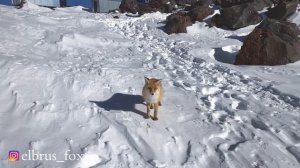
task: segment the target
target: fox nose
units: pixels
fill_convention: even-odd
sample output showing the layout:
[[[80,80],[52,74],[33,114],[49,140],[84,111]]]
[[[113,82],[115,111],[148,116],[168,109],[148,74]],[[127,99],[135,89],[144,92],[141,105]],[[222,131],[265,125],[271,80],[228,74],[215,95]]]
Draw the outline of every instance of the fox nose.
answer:
[[[154,93],[150,93],[153,95],[154,95]]]

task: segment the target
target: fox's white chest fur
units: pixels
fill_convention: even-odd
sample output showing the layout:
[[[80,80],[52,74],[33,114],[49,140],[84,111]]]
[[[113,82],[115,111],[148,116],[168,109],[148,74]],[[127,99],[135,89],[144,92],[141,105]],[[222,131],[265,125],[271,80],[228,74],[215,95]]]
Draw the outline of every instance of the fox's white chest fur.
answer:
[[[143,95],[144,99],[147,103],[158,103],[159,101],[159,96],[160,98],[159,91],[153,93],[155,94],[153,96],[148,89],[144,89],[143,91]]]

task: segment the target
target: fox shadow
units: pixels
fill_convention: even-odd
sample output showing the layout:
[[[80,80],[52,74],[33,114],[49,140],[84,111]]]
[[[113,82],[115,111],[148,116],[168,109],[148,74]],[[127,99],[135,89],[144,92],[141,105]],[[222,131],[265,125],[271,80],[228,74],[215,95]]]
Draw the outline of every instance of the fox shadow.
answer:
[[[104,101],[90,101],[91,103],[95,103],[97,106],[102,108],[108,111],[115,110],[122,111],[126,111],[135,113],[140,115],[144,117],[145,115],[145,113],[141,111],[136,109],[135,106],[137,104],[144,104],[144,100],[143,100],[142,96],[138,95],[132,95],[120,93],[117,93],[108,99]]]

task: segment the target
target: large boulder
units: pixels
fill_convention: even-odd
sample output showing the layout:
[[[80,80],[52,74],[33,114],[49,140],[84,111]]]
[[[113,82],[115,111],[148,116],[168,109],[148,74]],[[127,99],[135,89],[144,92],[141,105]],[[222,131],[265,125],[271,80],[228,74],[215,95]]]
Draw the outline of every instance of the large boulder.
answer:
[[[173,9],[174,11],[176,7],[176,3],[175,0],[151,0],[149,4],[150,7],[154,9],[154,11],[158,11],[164,13],[169,13],[173,12]]]
[[[183,6],[195,4],[197,1],[198,0],[175,0],[176,4],[180,6]]]
[[[205,5],[201,6],[198,6],[192,9],[188,12],[189,17],[190,16],[193,23],[197,21],[203,21],[203,19],[212,14],[213,14],[214,10],[213,12],[213,9]]]
[[[139,15],[142,15],[146,13],[156,12],[158,11],[162,13],[169,13],[173,12],[176,8],[176,5],[175,0],[152,0],[148,3],[141,3],[136,0],[122,0],[121,4],[120,4],[119,8],[122,13],[127,12],[135,14],[135,13],[139,13]]]
[[[259,23],[262,19],[257,12],[250,4],[246,3],[245,4],[237,5],[230,7],[223,8],[220,10],[220,14],[216,14],[212,19],[211,24],[211,26],[216,26],[222,28],[234,30],[251,25],[253,25]]]
[[[250,3],[254,2],[254,0],[221,0],[220,3],[220,4],[222,8],[226,8],[234,6],[243,4]]]
[[[226,8],[234,6],[243,4],[247,4],[251,5],[254,9],[258,11],[261,10],[266,7],[271,7],[274,3],[275,2],[277,1],[275,0],[220,0],[220,2],[219,2],[222,8]]]
[[[192,22],[190,16],[189,16],[184,13],[176,13],[168,16],[166,20],[165,30],[167,34],[178,33],[186,33],[187,31],[186,27],[191,26],[192,24]]]
[[[199,0],[197,1],[191,5],[195,6],[208,6],[214,3],[213,0]]]
[[[298,3],[299,5],[299,0],[283,0],[279,2],[274,8],[270,8],[266,14],[269,18],[280,20],[286,20],[287,17],[294,13],[297,9]]]
[[[221,1],[223,0],[215,0],[212,2],[216,5],[221,5]]]
[[[122,0],[122,1],[119,7],[120,11],[123,13],[127,12],[135,14],[136,13],[139,11],[139,6],[137,1],[135,0]]]
[[[250,33],[244,42],[242,47],[236,58],[235,64],[238,65],[281,65],[295,62],[300,60],[300,43],[298,37],[298,29],[296,24],[284,21],[280,21],[271,19],[265,19],[260,25],[256,27],[252,33]]]
[[[251,3],[254,8],[258,11],[259,11],[267,7],[270,7],[276,3],[276,0],[255,0]]]
[[[208,7],[210,5],[214,4],[213,0],[199,0],[195,2],[190,5],[185,6],[185,10],[184,8],[185,11],[189,11],[196,8],[201,6],[205,6]]]
[[[156,12],[157,10],[158,9],[154,9],[148,4],[139,4],[139,10],[138,11],[139,15],[144,15],[142,14]]]

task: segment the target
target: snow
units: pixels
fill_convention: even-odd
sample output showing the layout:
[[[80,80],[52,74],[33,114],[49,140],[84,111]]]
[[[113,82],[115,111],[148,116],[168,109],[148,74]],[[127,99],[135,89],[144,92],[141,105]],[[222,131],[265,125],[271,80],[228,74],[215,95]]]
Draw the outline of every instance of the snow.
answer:
[[[19,10],[12,7],[0,5],[0,105],[0,167],[59,167],[63,168],[110,167],[229,167],[233,168],[262,167],[298,168],[300,164],[300,94],[299,86],[300,78],[300,66],[299,62],[283,66],[232,66],[234,58],[242,44],[242,39],[254,29],[255,25],[234,31],[223,30],[214,27],[210,28],[204,23],[197,23],[188,28],[188,33],[168,35],[162,31],[166,14],[156,13],[144,15],[140,17],[128,17],[124,14],[117,14],[120,18],[115,20],[112,14],[95,14],[82,11],[82,7],[73,7],[54,10],[29,5]],[[158,121],[144,119],[146,108],[140,97],[144,83],[144,76],[162,79],[165,92],[164,99],[158,113]],[[56,154],[57,160],[23,160],[12,162],[7,159],[9,150],[19,150],[22,155],[30,150],[43,154]],[[65,160],[66,153],[82,157],[77,160]],[[290,18],[299,25],[299,11]]]

